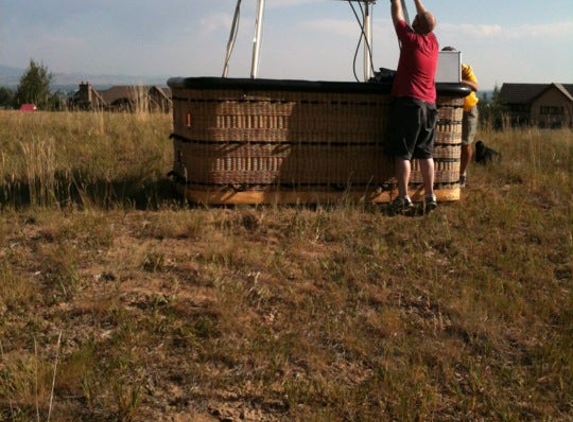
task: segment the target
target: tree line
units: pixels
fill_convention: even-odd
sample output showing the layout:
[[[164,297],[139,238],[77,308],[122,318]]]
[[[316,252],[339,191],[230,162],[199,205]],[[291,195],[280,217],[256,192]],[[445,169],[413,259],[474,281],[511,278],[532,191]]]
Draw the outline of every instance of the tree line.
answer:
[[[51,85],[53,78],[46,65],[30,60],[29,66],[23,73],[15,90],[5,87],[0,87],[0,108],[18,109],[24,104],[35,104],[38,109],[52,111],[61,110],[66,107],[66,101],[59,95],[51,92]]]
[[[44,64],[30,60],[29,65],[21,77],[18,85],[15,91],[5,87],[0,87],[0,108],[10,108],[19,109],[22,104],[34,104],[41,110],[55,111],[65,109],[67,99],[56,93],[52,93],[50,87],[52,82],[53,76]],[[494,128],[501,128],[501,124],[504,110],[499,98],[500,89],[496,85],[490,99],[486,93],[481,96],[478,105],[480,119],[480,123],[490,125]]]
[[[487,93],[483,93],[479,98],[478,107],[480,124],[487,126],[492,129],[502,129],[504,117],[506,110],[503,104],[500,100],[500,90],[496,84],[490,98]]]

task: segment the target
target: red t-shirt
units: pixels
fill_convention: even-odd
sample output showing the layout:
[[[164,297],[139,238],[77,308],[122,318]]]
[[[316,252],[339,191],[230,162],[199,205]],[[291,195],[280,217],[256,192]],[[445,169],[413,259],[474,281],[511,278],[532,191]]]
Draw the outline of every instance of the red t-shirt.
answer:
[[[396,23],[396,32],[401,44],[401,50],[400,57],[396,74],[393,84],[392,95],[398,97],[410,97],[430,103],[436,103],[436,98],[435,77],[438,60],[439,48],[438,40],[434,33],[423,35],[415,33],[411,27],[407,25],[405,21],[402,20]]]

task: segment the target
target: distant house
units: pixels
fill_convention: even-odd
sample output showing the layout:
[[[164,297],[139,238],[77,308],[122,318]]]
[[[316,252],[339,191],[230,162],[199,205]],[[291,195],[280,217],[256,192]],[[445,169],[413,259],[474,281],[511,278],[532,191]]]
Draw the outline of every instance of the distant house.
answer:
[[[503,83],[499,95],[499,100],[505,109],[512,126],[533,125],[542,128],[573,128],[573,84],[560,84],[556,83],[546,84],[533,84]]]
[[[171,89],[157,86],[114,86],[105,90],[96,90],[89,82],[82,82],[79,86],[79,90],[76,92],[71,101],[71,105],[72,109],[87,110],[126,111],[133,112],[137,111],[170,112],[172,108]]]

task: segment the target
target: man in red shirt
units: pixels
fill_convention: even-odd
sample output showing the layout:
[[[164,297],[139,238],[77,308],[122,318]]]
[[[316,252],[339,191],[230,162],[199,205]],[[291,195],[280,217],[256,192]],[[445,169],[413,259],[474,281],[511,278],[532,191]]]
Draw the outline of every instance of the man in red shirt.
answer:
[[[400,0],[391,0],[391,12],[394,25],[401,47],[399,62],[392,88],[393,103],[390,116],[388,150],[395,158],[395,171],[398,187],[398,197],[388,206],[391,214],[401,213],[414,207],[408,193],[408,188],[411,171],[411,162],[414,158],[419,160],[425,191],[424,201],[425,211],[431,211],[437,207],[436,198],[433,191],[434,171],[433,150],[437,117],[435,80],[439,51],[438,41],[433,31],[437,22],[434,15],[427,11],[420,0],[415,0],[417,14],[411,27],[405,21]]]

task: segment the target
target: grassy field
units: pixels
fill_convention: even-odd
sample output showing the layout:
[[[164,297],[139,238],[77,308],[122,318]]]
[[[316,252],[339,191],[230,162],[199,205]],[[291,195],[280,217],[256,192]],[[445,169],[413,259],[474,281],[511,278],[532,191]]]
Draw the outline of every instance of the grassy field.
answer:
[[[482,132],[477,135],[504,155],[500,165],[470,167],[468,184],[459,202],[445,203],[425,217],[391,216],[363,204],[319,204],[316,208],[285,206],[211,208],[181,203],[165,175],[171,168],[170,115],[1,112],[0,123],[0,421],[270,421],[567,421],[573,418],[572,150],[572,131],[530,131]]]

